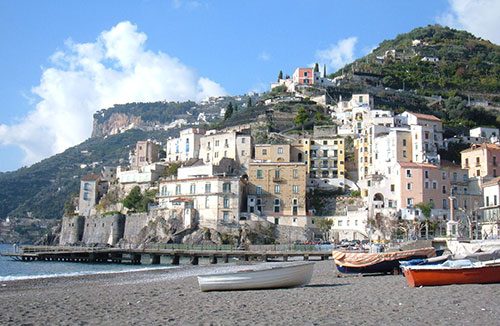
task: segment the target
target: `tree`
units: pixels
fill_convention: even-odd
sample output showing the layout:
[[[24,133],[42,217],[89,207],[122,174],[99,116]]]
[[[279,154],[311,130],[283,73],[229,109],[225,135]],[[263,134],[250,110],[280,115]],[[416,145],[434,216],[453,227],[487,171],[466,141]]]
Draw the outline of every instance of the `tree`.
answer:
[[[130,192],[122,201],[123,205],[127,208],[131,210],[136,210],[137,207],[143,198],[141,191],[139,186],[135,186]]]
[[[252,106],[252,101],[251,97],[248,97],[247,104],[247,108],[253,107]]]
[[[282,78],[283,80],[283,72],[280,70],[278,78],[278,83]]]
[[[324,241],[325,240],[328,240],[328,234],[333,224],[333,220],[331,219],[326,218],[322,218],[317,221],[317,225],[321,232],[322,232]]]
[[[314,72],[319,72],[319,67],[318,63],[315,63]]]
[[[326,78],[327,74],[326,76],[327,71],[326,68],[326,64],[324,64],[323,75],[324,78]]]
[[[425,218],[426,238],[427,239],[428,239],[429,233],[429,224],[431,216],[432,209],[433,207],[433,202],[425,203],[422,202],[415,205],[416,208],[420,209]]]
[[[309,121],[309,115],[307,111],[306,111],[304,107],[299,107],[298,112],[293,122],[297,125],[301,125],[302,126],[302,130],[304,129],[304,125]]]
[[[233,106],[232,102],[229,102],[227,106],[226,111],[224,116],[224,120],[228,120],[232,116],[233,112]]]

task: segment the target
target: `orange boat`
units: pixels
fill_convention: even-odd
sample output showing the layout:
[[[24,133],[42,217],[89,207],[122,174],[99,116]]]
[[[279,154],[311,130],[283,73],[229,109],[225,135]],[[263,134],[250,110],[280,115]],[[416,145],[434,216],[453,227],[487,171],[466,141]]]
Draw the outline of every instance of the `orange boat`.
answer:
[[[458,284],[473,284],[496,283],[500,283],[500,260],[483,261],[473,262],[469,260],[449,260],[444,263],[439,265],[426,265],[404,266],[402,268],[405,276],[409,284],[414,287],[421,286],[432,286]]]

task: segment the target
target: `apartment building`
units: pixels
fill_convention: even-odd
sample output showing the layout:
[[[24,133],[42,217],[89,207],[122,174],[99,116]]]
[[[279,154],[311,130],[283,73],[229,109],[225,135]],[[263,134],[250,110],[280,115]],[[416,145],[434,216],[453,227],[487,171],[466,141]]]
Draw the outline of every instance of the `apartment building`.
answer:
[[[262,216],[266,216],[274,223],[279,224],[280,216],[302,216],[306,215],[306,163],[296,162],[285,163],[271,162],[252,162],[249,167],[248,176],[248,212]]]
[[[500,239],[500,176],[489,181],[484,183],[482,187],[483,191],[484,204],[481,208],[483,215],[479,220],[479,226],[481,230],[481,239]]]
[[[184,221],[184,227],[188,228],[197,223],[201,227],[207,227],[216,228],[218,225],[230,223],[238,223],[240,217],[241,203],[240,199],[243,195],[244,191],[244,185],[242,180],[236,176],[207,176],[203,177],[169,180],[163,180],[159,182],[159,190],[158,199],[160,208],[168,209],[171,218],[177,218]]]
[[[219,133],[215,130],[211,130],[206,132],[205,136],[200,139],[200,157],[205,163],[218,164],[222,158],[230,158],[235,160],[239,164],[248,169],[248,165],[252,157],[253,144],[252,143],[252,137],[248,134],[238,132],[234,131]]]
[[[78,211],[80,216],[88,216],[91,214],[91,210],[98,204],[101,197],[107,192],[108,186],[108,181],[101,180],[101,176],[98,174],[89,174],[81,177],[79,197]]]
[[[468,170],[468,174],[469,178],[481,178],[481,180],[488,181],[500,175],[500,169],[498,165],[500,161],[500,145],[485,143],[483,144],[474,144],[468,149],[461,152],[461,164],[462,168]]]
[[[197,128],[190,128],[180,131],[180,138],[168,139],[165,146],[166,158],[166,162],[180,162],[187,161],[191,159],[199,158],[200,144],[200,140],[205,134],[205,130]]]
[[[159,161],[159,152],[160,148],[159,144],[150,140],[140,141],[137,142],[134,154],[130,156],[130,164],[133,169],[138,169],[145,166]]]
[[[254,158],[256,161],[279,162],[291,162],[291,155],[290,157],[291,150],[291,146],[288,144],[256,144],[254,147]]]
[[[334,185],[343,189],[345,176],[345,139],[341,137],[315,137],[314,139],[310,139],[310,151],[309,160],[310,167],[309,179],[336,179],[338,182]]]
[[[395,125],[398,127],[405,127],[410,129],[412,134],[412,161],[418,163],[439,163],[438,149],[443,148],[443,142],[442,123],[440,119],[432,115],[414,113],[406,111],[400,114],[395,117]]]

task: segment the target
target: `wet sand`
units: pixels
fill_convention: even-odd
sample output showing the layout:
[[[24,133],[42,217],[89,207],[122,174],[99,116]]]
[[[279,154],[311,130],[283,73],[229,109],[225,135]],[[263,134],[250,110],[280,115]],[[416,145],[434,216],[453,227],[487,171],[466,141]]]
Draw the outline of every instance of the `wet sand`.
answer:
[[[333,260],[316,262],[312,282],[304,288],[223,292],[200,292],[195,274],[218,271],[234,271],[242,268],[233,264],[189,267],[167,270],[17,281],[0,282],[0,325],[7,325],[496,325],[500,324],[500,306],[498,302],[500,295],[500,284],[476,285],[457,285],[434,287],[411,288],[403,276],[335,277]]]

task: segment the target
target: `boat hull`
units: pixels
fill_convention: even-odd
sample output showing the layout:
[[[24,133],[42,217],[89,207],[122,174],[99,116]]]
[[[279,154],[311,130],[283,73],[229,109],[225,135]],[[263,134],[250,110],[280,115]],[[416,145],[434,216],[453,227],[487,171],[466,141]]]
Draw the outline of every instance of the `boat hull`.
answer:
[[[201,291],[218,291],[241,290],[263,289],[282,288],[287,288],[303,286],[307,285],[311,281],[314,265],[314,263],[306,263],[302,264],[297,264],[290,266],[279,267],[261,270],[241,271],[243,272],[221,274],[203,275],[198,276],[198,280]]]
[[[409,284],[414,287],[423,286],[432,286],[458,284],[475,284],[496,283],[500,283],[500,264],[491,266],[473,267],[450,269],[437,269],[433,268],[426,269],[422,268],[420,269],[404,268],[404,274]]]
[[[335,251],[332,252],[337,270],[341,273],[352,274],[362,274],[399,273],[399,261],[406,261],[414,259],[423,259],[435,255],[435,248],[425,248],[420,250],[414,250],[391,253],[346,253]]]

